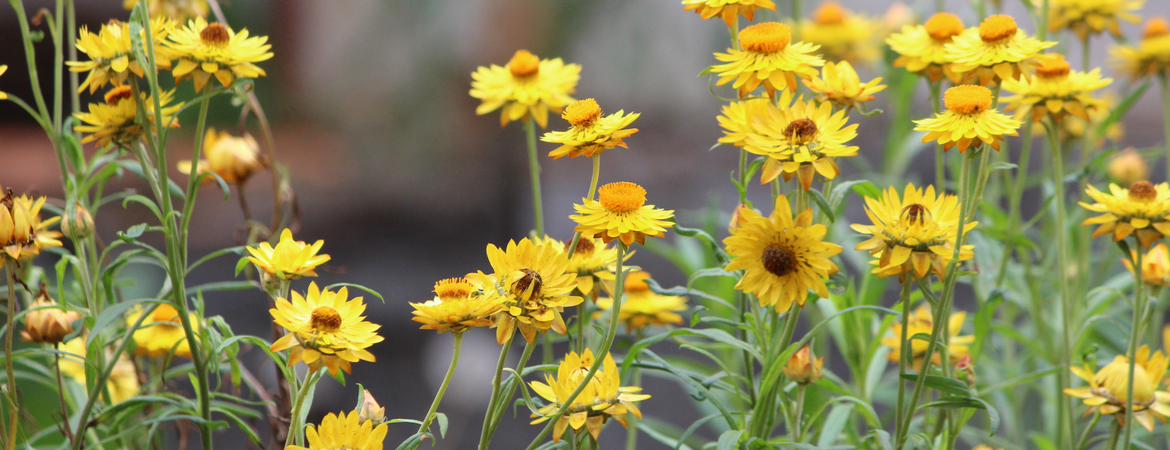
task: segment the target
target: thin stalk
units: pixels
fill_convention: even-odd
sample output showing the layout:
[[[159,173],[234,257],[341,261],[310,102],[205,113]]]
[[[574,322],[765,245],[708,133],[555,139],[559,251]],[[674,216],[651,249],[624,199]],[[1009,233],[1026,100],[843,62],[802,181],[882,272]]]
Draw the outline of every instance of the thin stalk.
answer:
[[[1141,339],[1142,329],[1147,305],[1145,291],[1145,283],[1142,276],[1143,268],[1143,259],[1144,253],[1140,243],[1135,237],[1134,244],[1137,249],[1134,269],[1135,288],[1132,321],[1127,353],[1128,363],[1125,416],[1124,435],[1122,442],[1125,448],[1129,448],[1134,421],[1133,412],[1134,403],[1133,388],[1136,363],[1136,355],[1138,343]]]
[[[527,149],[528,151],[534,210],[535,230],[537,237],[544,238],[543,209],[541,193],[540,172],[540,168],[537,153],[536,140],[535,121],[531,118],[524,121],[524,127],[527,139]]]
[[[1004,247],[1001,262],[996,279],[996,286],[1001,285],[1006,273],[1006,268],[1010,260],[1010,256],[1014,248],[1012,241],[1019,229],[1020,215],[1020,208],[1023,194],[1026,188],[1028,167],[1030,158],[1034,128],[1033,122],[1029,121],[1025,126],[1020,157],[1018,163],[1017,173],[1009,199],[1008,240]]]
[[[1049,121],[1046,126],[1049,145],[1053,160],[1053,174],[1056,215],[1055,220],[1056,231],[1055,238],[1057,247],[1058,283],[1061,309],[1060,364],[1065,364],[1070,361],[1072,352],[1071,332],[1072,324],[1072,303],[1069,292],[1067,271],[1069,262],[1068,258],[1065,202],[1066,198],[1064,182],[1063,152],[1059,136],[1054,124]],[[1057,442],[1058,448],[1070,442],[1074,433],[1071,407],[1062,392],[1071,386],[1071,380],[1068,371],[1059,371],[1057,389],[1058,429]]]
[[[291,416],[290,428],[285,442],[285,446],[296,445],[304,445],[304,434],[303,430],[305,426],[301,421],[300,417],[309,391],[321,377],[321,371],[317,371],[306,375],[305,379],[298,390],[295,398]]]
[[[935,160],[936,164],[935,173],[935,183],[936,187],[940,192],[945,191],[946,175],[946,171],[945,152],[943,146],[936,144]],[[940,105],[941,97],[941,80],[929,82],[930,96],[929,100],[933,115],[937,115],[941,109]]]
[[[436,414],[437,409],[445,393],[454,374],[460,355],[463,332],[453,333],[454,343],[453,341],[454,349],[452,359],[447,372],[425,418],[418,431],[420,433],[427,431]]]
[[[584,350],[585,330],[587,324],[586,307],[589,300],[586,294],[587,299],[577,306],[577,336],[575,350],[579,355]]]
[[[639,419],[633,415],[627,415],[627,431],[626,450],[636,450],[637,446],[637,430]],[[640,386],[642,377],[640,369],[636,367],[632,367],[629,382],[629,386]],[[644,336],[644,330],[640,328],[636,331],[635,338],[635,342],[641,341]]]
[[[60,401],[61,415],[66,424],[63,428],[63,431],[69,444],[72,445],[74,438],[68,424],[69,415],[65,397],[65,391],[63,387],[63,381],[60,368],[60,353],[54,353],[54,365],[58,396]],[[60,352],[60,347],[59,343],[54,343],[54,349]]]
[[[5,344],[5,367],[7,378],[7,390],[9,405],[9,411],[10,429],[5,448],[11,450],[16,449],[16,439],[18,428],[18,418],[19,402],[17,394],[12,354],[12,348],[14,336],[14,327],[15,305],[17,301],[15,282],[17,263],[8,257],[5,264],[7,285],[8,290]]]
[[[1073,450],[1080,450],[1084,448],[1087,443],[1089,437],[1103,415],[1098,412],[1093,417],[1089,425],[1085,428],[1077,442]]]
[[[496,411],[493,413],[491,426],[488,431],[489,436],[493,436],[499,424],[503,417],[505,409],[508,405],[508,402],[514,395],[519,383],[524,381],[518,380],[507,385],[507,389],[503,394],[500,401],[497,405]],[[523,352],[515,370],[516,373],[522,373],[529,359],[535,348],[535,344],[527,344]]]
[[[77,61],[76,35],[77,31],[76,18],[76,9],[74,0],[66,0],[66,39],[65,44],[68,48],[68,56],[70,61]],[[71,105],[71,111],[75,113],[80,111],[81,106],[79,88],[79,73],[71,71],[69,73]],[[76,138],[80,139],[80,132],[73,130]]]
[[[902,283],[902,288],[900,296],[900,300],[902,304],[902,321],[900,341],[901,342],[900,353],[898,360],[898,380],[897,401],[895,405],[895,430],[901,430],[904,424],[903,418],[905,399],[905,382],[904,377],[907,373],[906,362],[908,358],[910,344],[908,341],[909,337],[908,332],[908,319],[910,312],[910,296],[912,288],[912,283],[907,280]]]
[[[793,422],[794,426],[791,430],[793,434],[792,438],[792,442],[800,443],[803,439],[801,421],[802,423],[803,409],[806,386],[798,384],[795,402],[793,406]]]
[[[742,188],[739,197],[739,204],[744,204],[746,201],[746,196],[748,183],[747,176],[747,151],[740,147],[739,162],[739,183]]]
[[[54,82],[53,91],[54,95],[53,100],[53,121],[55,134],[62,135],[63,100],[63,71],[65,66],[64,57],[63,33],[65,0],[56,0],[56,11],[51,24],[56,26],[50,30],[54,46],[54,67],[53,78]]]
[[[487,450],[491,436],[488,431],[492,428],[492,417],[494,414],[495,408],[500,396],[501,382],[503,371],[514,335],[514,333],[503,345],[499,356],[495,373],[492,382],[492,393],[490,397],[487,411],[484,418],[478,450]]]
[[[1106,450],[1114,450],[1118,441],[1121,429],[1120,423],[1114,420],[1111,432],[1108,439],[1106,446],[1103,448]]]

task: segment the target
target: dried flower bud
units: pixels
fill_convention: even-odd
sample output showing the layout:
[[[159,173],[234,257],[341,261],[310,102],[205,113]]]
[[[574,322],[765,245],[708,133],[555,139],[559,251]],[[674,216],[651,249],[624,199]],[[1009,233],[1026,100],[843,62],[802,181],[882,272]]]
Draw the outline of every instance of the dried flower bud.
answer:
[[[92,215],[79,203],[75,203],[73,208],[66,212],[61,223],[61,229],[64,234],[72,239],[78,239],[88,237],[94,233],[95,227]]]
[[[363,390],[363,403],[357,409],[359,416],[359,423],[363,423],[368,420],[373,420],[374,427],[386,422],[385,408],[380,406],[368,390]]]
[[[814,383],[822,377],[823,356],[817,358],[813,360],[809,346],[805,345],[791,357],[784,368],[785,375],[791,380],[803,385]]]
[[[21,340],[27,342],[56,344],[62,342],[64,338],[74,332],[73,322],[82,317],[80,313],[57,308],[58,304],[49,296],[44,284],[42,284],[39,294],[31,306],[35,308],[44,308],[31,310],[25,317],[25,330],[21,331]]]

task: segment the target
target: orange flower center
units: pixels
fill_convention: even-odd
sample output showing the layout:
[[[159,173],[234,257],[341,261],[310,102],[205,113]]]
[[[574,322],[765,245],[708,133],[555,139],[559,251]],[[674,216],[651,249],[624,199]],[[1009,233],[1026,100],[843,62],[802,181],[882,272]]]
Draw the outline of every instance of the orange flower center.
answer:
[[[470,283],[464,277],[442,279],[435,284],[434,289],[435,294],[441,299],[445,301],[451,299],[464,299],[468,297],[474,289]]]
[[[568,121],[573,126],[586,126],[592,123],[601,116],[602,112],[597,102],[592,98],[588,98],[571,103],[565,110],[561,117]]]
[[[1164,18],[1160,17],[1154,17],[1149,20],[1144,28],[1142,36],[1143,40],[1170,34],[1170,26]]]
[[[1015,36],[1018,30],[1018,26],[1014,18],[1007,15],[1000,14],[990,16],[981,23],[979,27],[979,33],[982,40],[988,43],[996,43]]]
[[[164,304],[158,306],[154,311],[150,318],[154,322],[172,322],[177,324],[180,323],[178,312],[173,306]]]
[[[512,284],[512,292],[517,295],[523,295],[531,288],[531,294],[526,298],[538,298],[541,292],[543,283],[541,275],[532,269],[525,268],[519,270],[522,274],[520,278]]]
[[[1069,74],[1071,67],[1061,54],[1051,54],[1051,56],[1044,58],[1038,58],[1039,64],[1034,70],[1035,75],[1047,79],[1061,78]]]
[[[210,23],[200,33],[200,38],[204,44],[219,46],[226,44],[230,39],[230,35],[228,29],[219,23]]]
[[[740,31],[738,38],[741,46],[744,50],[759,53],[770,54],[784,50],[792,40],[790,29],[787,25],[775,22],[766,22],[750,26]]]
[[[323,332],[334,332],[338,330],[342,323],[342,319],[339,313],[331,307],[325,306],[321,306],[314,309],[311,313],[310,324],[313,329]]]
[[[814,13],[813,18],[814,22],[820,25],[840,24],[844,22],[846,17],[846,11],[836,2],[831,1],[823,3]]]
[[[592,255],[597,248],[590,238],[584,237],[580,237],[573,253],[574,256],[580,256],[587,257]],[[568,251],[573,242],[570,241],[565,243],[564,251]]]
[[[1128,197],[1131,201],[1140,202],[1148,202],[1155,199],[1157,196],[1157,191],[1153,184],[1148,181],[1143,180],[1131,184],[1128,190]]]
[[[105,100],[108,105],[115,106],[122,100],[127,99],[131,99],[133,95],[132,92],[132,88],[128,85],[125,85],[116,87],[105,94]]]
[[[784,276],[795,272],[799,263],[795,253],[789,248],[778,244],[773,244],[764,248],[761,258],[762,264],[767,271],[777,276]]]
[[[916,224],[923,225],[931,221],[931,214],[928,208],[924,205],[917,203],[916,203],[905,206],[900,215],[900,221],[902,226],[908,227]]]
[[[782,132],[783,136],[787,138],[792,144],[804,144],[814,139],[818,131],[816,124],[811,119],[805,118],[801,118],[790,122]]]
[[[617,182],[604,185],[599,190],[599,200],[603,207],[611,212],[624,213],[635,211],[641,208],[646,203],[646,193],[645,189],[635,183],[627,182]]]
[[[992,102],[991,91],[984,87],[977,85],[960,85],[948,89],[944,95],[944,103],[947,109],[962,114],[976,114],[984,111],[990,108]]]
[[[650,274],[646,272],[632,272],[626,278],[624,288],[625,292],[644,292],[649,291],[649,287],[645,280],[651,278]]]
[[[526,78],[535,75],[539,72],[540,59],[528,51],[523,49],[517,51],[509,62],[508,67],[513,76],[517,78]]]
[[[924,26],[928,34],[936,41],[949,41],[955,36],[961,33],[964,29],[963,24],[956,14],[946,13],[937,13],[925,22]]]

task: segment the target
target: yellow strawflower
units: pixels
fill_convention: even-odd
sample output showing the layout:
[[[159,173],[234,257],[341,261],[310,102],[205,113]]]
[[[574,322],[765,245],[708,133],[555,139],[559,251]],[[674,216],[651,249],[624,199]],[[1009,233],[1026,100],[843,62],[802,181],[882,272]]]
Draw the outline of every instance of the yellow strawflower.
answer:
[[[750,21],[754,20],[755,10],[761,8],[775,11],[777,6],[770,0],[683,0],[684,11],[693,11],[704,20],[718,16],[724,20],[725,24],[730,28],[733,24],[738,13]]]
[[[670,324],[683,324],[683,318],[678,312],[687,310],[686,297],[663,295],[652,292],[645,280],[650,278],[650,274],[642,271],[636,271],[628,273],[623,285],[624,295],[619,316],[619,321],[625,324],[628,332],[648,326],[662,326]],[[611,310],[614,299],[608,297],[598,299],[597,304],[601,310]]]
[[[797,34],[808,43],[819,45],[823,58],[832,61],[849,61],[865,64],[871,63],[879,59],[881,54],[877,44],[879,39],[878,33],[882,26],[879,21],[852,13],[834,1],[825,1],[814,11],[811,20],[801,20]]]
[[[856,136],[857,124],[845,126],[849,118],[843,109],[834,113],[830,102],[805,101],[801,97],[789,104],[791,97],[785,93],[779,100],[779,106],[768,103],[753,122],[754,131],[747,134],[743,149],[751,153],[768,157],[761,169],[760,183],[764,184],[783,174],[785,182],[797,176],[804,191],[810,189],[814,175],[818,173],[828,180],[833,179],[840,173],[834,158],[856,155],[858,147],[845,145]]]
[[[637,113],[624,114],[623,110],[607,116],[603,116],[600,107],[593,98],[578,101],[566,107],[562,116],[572,126],[566,131],[557,131],[545,133],[540,140],[562,145],[548,154],[555,160],[565,156],[572,158],[578,156],[591,157],[617,146],[628,148],[623,139],[637,132],[639,129],[625,128],[641,115]]]
[[[796,77],[806,79],[817,75],[816,67],[823,66],[824,60],[819,56],[812,53],[820,47],[806,42],[792,43],[792,35],[788,25],[774,22],[765,22],[744,28],[738,33],[738,39],[741,49],[728,49],[726,53],[715,53],[715,58],[725,64],[710,66],[709,71],[719,76],[716,85],[721,86],[733,81],[732,87],[736,89],[741,99],[763,84],[768,97],[774,96],[776,89],[794,91],[798,87]]]
[[[1132,184],[1126,189],[1111,183],[1109,187],[1110,193],[1101,192],[1092,185],[1087,185],[1086,192],[1096,203],[1091,204],[1079,202],[1081,206],[1091,211],[1104,214],[1084,220],[1083,225],[1099,225],[1092,235],[1095,238],[1110,232],[1114,241],[1119,241],[1134,233],[1141,245],[1147,249],[1155,242],[1170,233],[1170,220],[1167,216],[1170,212],[1170,187],[1165,183],[1154,185],[1147,181],[1139,181]]]
[[[172,51],[176,60],[172,73],[177,82],[187,78],[193,79],[196,93],[200,91],[213,75],[224,87],[230,86],[236,78],[254,78],[266,76],[266,72],[254,64],[272,58],[271,47],[264,36],[250,37],[247,29],[242,29],[238,33],[218,23],[209,23],[201,17],[196,17],[188,21],[186,27],[177,27],[172,30],[167,45]]]
[[[927,186],[924,190],[908,183],[904,191],[904,197],[900,198],[897,191],[892,186],[879,198],[866,197],[866,213],[873,225],[852,224],[854,231],[873,236],[858,244],[855,249],[867,251],[876,259],[870,262],[876,267],[871,271],[880,278],[898,276],[900,282],[905,282],[907,274],[913,273],[917,278],[926,278],[930,272],[942,279],[947,266],[953,258],[959,225],[960,205],[957,196],[940,193],[936,196],[934,186]],[[962,245],[959,261],[965,261],[973,258],[973,245]],[[970,232],[979,223],[972,221],[966,224],[964,233]]]
[[[99,147],[115,144],[129,146],[144,133],[143,126],[136,121],[138,103],[135,101],[131,86],[124,85],[113,88],[104,95],[105,103],[89,103],[87,112],[74,114],[75,118],[84,123],[75,126],[75,130],[87,134],[80,143],[96,142]],[[172,120],[185,103],[170,105],[175,90],[161,92],[160,99],[162,121],[168,128],[179,128],[178,120]],[[147,97],[145,93],[139,93],[146,111],[145,115],[153,132],[155,118],[153,97]]]
[[[1147,161],[1137,152],[1132,148],[1128,148],[1112,156],[1107,168],[1107,174],[1110,180],[1120,185],[1128,186],[1135,182],[1148,179],[1150,172]]]
[[[66,63],[72,72],[89,72],[85,79],[79,87],[79,93],[89,88],[91,94],[108,83],[118,86],[124,84],[131,73],[138,77],[143,77],[145,73],[142,66],[133,53],[129,24],[115,19],[101,26],[98,33],[91,33],[86,26],[82,26],[76,41],[76,49],[90,57],[90,61],[70,61]],[[170,69],[173,56],[170,50],[164,44],[174,24],[168,17],[156,17],[151,20],[152,41],[154,45],[155,66],[160,69]],[[140,33],[140,37],[145,45],[145,28]]]
[[[286,280],[292,280],[307,276],[313,277],[317,276],[314,268],[330,260],[330,255],[317,254],[323,245],[323,240],[319,240],[310,246],[302,241],[294,241],[290,230],[286,228],[282,232],[278,244],[274,247],[266,242],[259,243],[258,247],[246,247],[250,255],[248,259],[267,274]]]
[[[1023,30],[1019,29],[1015,19],[1010,16],[1000,14],[989,16],[977,27],[969,28],[959,35],[954,37],[952,42],[945,46],[946,56],[952,64],[951,69],[957,73],[963,73],[966,81],[975,81],[984,86],[1027,75],[1035,57],[1042,51],[1055,45],[1055,42],[1040,41],[1027,35]]]
[[[576,292],[589,297],[592,301],[596,302],[599,296],[601,287],[612,292],[612,285],[616,277],[615,273],[616,269],[617,249],[609,246],[602,240],[582,235],[578,240],[577,245],[569,261],[567,272],[576,273]],[[547,237],[533,242],[537,244],[547,244],[560,249],[567,253],[572,241],[563,242]],[[622,260],[627,261],[635,252],[627,251]]]
[[[1147,22],[1141,39],[1137,46],[1121,45],[1112,49],[1111,53],[1116,65],[1120,71],[1135,79],[1150,76],[1164,76],[1170,69],[1170,24],[1162,17],[1153,17]]]
[[[26,260],[36,256],[46,247],[58,247],[63,244],[57,239],[62,236],[60,232],[48,230],[48,227],[60,221],[59,216],[43,221],[39,216],[47,197],[41,197],[34,200],[26,195],[15,197],[9,188],[0,199],[0,247],[3,251],[0,255],[0,263],[6,257],[15,260]]]
[[[557,114],[574,100],[571,96],[575,91],[581,68],[579,64],[566,64],[559,58],[542,60],[526,50],[518,50],[508,63],[502,67],[494,64],[489,67],[479,67],[472,75],[473,80],[470,95],[482,101],[475,111],[478,116],[501,109],[500,124],[504,126],[511,121],[533,119],[542,128],[546,128],[549,110]]]
[[[330,413],[326,415],[319,426],[307,425],[305,432],[309,447],[303,447],[292,445],[285,447],[285,450],[382,450],[384,440],[388,430],[388,424],[376,424],[371,420],[360,420],[358,411],[351,411],[347,413]]]
[[[64,338],[74,332],[73,323],[83,316],[78,312],[65,309],[49,296],[44,283],[42,282],[38,295],[30,307],[24,318],[25,328],[20,333],[22,341],[27,342],[56,344],[62,342]]]
[[[106,391],[109,395],[111,405],[117,404],[135,397],[139,394],[140,386],[137,372],[133,362],[127,354],[123,353],[114,366],[106,385]],[[86,336],[80,335],[60,345],[58,350],[64,353],[57,363],[62,374],[84,387],[86,386],[86,367],[84,362],[86,355]],[[112,352],[107,352],[107,364],[109,364],[108,358],[112,356]],[[105,396],[99,396],[99,400],[104,401]]]
[[[173,350],[175,356],[191,358],[192,354],[178,311],[171,304],[159,304],[149,316],[142,320],[141,327],[134,332],[133,337],[136,347],[136,354],[154,357],[165,357]],[[125,323],[129,326],[135,323],[147,308],[137,307],[125,316]],[[189,313],[188,317],[196,336],[199,336],[199,318],[197,314]]]
[[[1064,394],[1083,399],[1083,403],[1089,407],[1085,414],[1097,412],[1104,415],[1114,415],[1115,419],[1124,425],[1129,384],[1129,359],[1124,355],[1117,355],[1111,362],[1094,373],[1093,368],[1087,364],[1083,367],[1071,366],[1071,371],[1080,378],[1088,382],[1089,386],[1065,389]],[[1148,431],[1153,432],[1154,417],[1164,422],[1170,414],[1170,393],[1158,390],[1162,384],[1168,363],[1166,356],[1160,351],[1155,351],[1151,356],[1149,346],[1143,345],[1137,350],[1133,376],[1133,418]]]
[[[881,77],[875,78],[863,84],[851,64],[847,60],[836,64],[829,62],[822,68],[822,76],[804,80],[804,84],[812,91],[818,93],[817,102],[829,102],[842,107],[852,108],[874,99],[874,94],[885,89],[887,85],[880,85]]]
[[[915,131],[928,131],[922,139],[923,143],[934,141],[943,146],[945,152],[958,145],[959,152],[963,152],[968,148],[986,144],[999,151],[1003,136],[1018,136],[1017,129],[1021,126],[1021,122],[1001,113],[992,107],[991,91],[985,87],[976,85],[960,85],[948,89],[944,94],[944,103],[947,111],[930,118],[915,121]]]
[[[380,325],[369,322],[361,314],[366,310],[361,296],[348,300],[348,291],[344,286],[336,292],[319,289],[315,283],[311,283],[306,296],[293,292],[291,302],[283,298],[278,298],[273,309],[268,310],[276,323],[289,332],[273,343],[270,349],[275,352],[290,349],[289,365],[302,362],[309,366],[311,372],[316,372],[324,365],[330,373],[336,375],[339,369],[351,374],[351,363],[362,361],[375,362],[375,356],[365,349],[385,339],[376,333]]]
[[[183,21],[191,17],[206,17],[210,11],[207,0],[146,0],[147,10],[151,18],[166,17],[179,21]],[[139,0],[124,0],[123,7],[127,10],[132,10]]]
[[[813,223],[812,209],[806,209],[794,217],[787,196],[782,195],[777,198],[772,216],[765,217],[749,209],[742,210],[742,222],[723,242],[729,255],[734,258],[724,269],[728,271],[746,270],[735,288],[757,296],[761,306],[773,306],[778,313],[788,311],[793,303],[803,307],[810,289],[823,299],[829,297],[825,279],[838,271],[838,266],[828,259],[843,251],[839,245],[822,241],[827,233],[826,225]]]
[[[1170,254],[1165,243],[1159,243],[1143,255],[1142,266],[1142,279],[1149,285],[1156,288],[1161,288],[1170,286]],[[1137,254],[1136,250],[1130,250],[1131,257],[1122,259],[1123,265],[1132,273],[1134,272],[1133,261],[1136,261]]]
[[[1049,6],[1049,31],[1056,31],[1065,28],[1073,31],[1082,41],[1107,29],[1116,38],[1122,37],[1119,27],[1119,20],[1135,23],[1140,22],[1140,16],[1134,13],[1142,8],[1145,0],[1051,0]]]
[[[1032,122],[1038,122],[1045,117],[1050,117],[1058,123],[1070,114],[1087,121],[1091,119],[1087,111],[1101,107],[1101,102],[1091,96],[1091,93],[1112,83],[1112,78],[1101,78],[1100,69],[1095,69],[1089,72],[1072,71],[1069,65],[1060,54],[1051,54],[1040,60],[1034,69],[1034,76],[1029,79],[1007,79],[1002,82],[1003,89],[1016,95],[1002,98],[1001,102],[1006,103],[1005,111],[1016,110],[1015,119],[1022,119],[1030,115]]]
[[[783,369],[785,376],[790,380],[802,385],[806,385],[817,382],[823,375],[823,356],[812,359],[810,348],[807,344],[792,355]]]
[[[1098,127],[1109,117],[1117,102],[1116,95],[1112,92],[1106,92],[1099,98],[1095,99],[1097,107],[1087,109],[1088,121],[1074,115],[1066,116],[1061,124],[1065,139],[1080,139],[1086,132],[1090,133],[1093,147],[1102,147],[1106,140],[1116,143],[1121,141],[1125,136],[1125,126],[1122,120],[1114,121],[1106,127],[1103,133],[1097,133]],[[1135,179],[1121,185],[1127,185],[1139,179]]]
[[[733,102],[722,107],[721,115],[717,116],[717,121],[723,129],[724,136],[718,139],[719,143],[733,145],[737,147],[744,147],[748,133],[754,132],[753,124],[757,116],[764,115],[770,102],[763,98],[755,98],[742,101]]]
[[[216,132],[215,128],[208,128],[203,141],[203,153],[204,159],[198,161],[197,174],[211,172],[217,175],[229,184],[242,184],[257,170],[265,166],[260,154],[259,145],[251,135],[247,134],[241,137],[235,137],[225,131]],[[179,172],[191,175],[192,164],[191,160],[180,160],[177,165]],[[203,178],[203,183],[212,182],[212,177]]]
[[[519,242],[510,241],[504,250],[489,243],[486,254],[495,273],[485,278],[482,274],[469,274],[467,278],[479,277],[502,298],[503,309],[495,315],[492,326],[497,328],[497,342],[502,345],[510,340],[517,328],[528,343],[533,343],[537,332],[543,334],[550,329],[563,335],[568,332],[562,316],[563,308],[583,303],[583,298],[572,294],[575,287],[576,274],[568,272],[568,259],[562,249],[550,243],[535,243],[526,237]]]
[[[412,320],[424,324],[419,328],[435,330],[440,334],[448,332],[461,333],[473,327],[483,327],[490,326],[492,322],[491,317],[502,308],[500,296],[496,295],[494,286],[482,284],[483,277],[470,279],[461,277],[441,280],[436,283],[434,289],[435,297],[431,300],[421,303],[409,303],[414,308]]]
[[[573,231],[581,232],[583,237],[601,238],[606,244],[615,239],[620,239],[624,245],[629,246],[635,241],[643,245],[646,237],[663,237],[667,228],[672,226],[673,211],[656,208],[652,205],[646,205],[646,190],[639,185],[629,182],[617,182],[604,185],[598,189],[598,200],[584,199],[582,205],[573,205],[578,214],[569,217],[579,225]]]
[[[963,359],[968,353],[969,345],[974,343],[975,337],[971,335],[960,336],[962,325],[965,319],[965,311],[958,311],[951,314],[946,331],[949,335],[947,350],[951,365]],[[932,337],[934,323],[929,306],[923,303],[908,318],[907,338],[911,338],[918,334],[924,334]],[[902,350],[902,343],[901,339],[903,322],[899,321],[893,324],[890,329],[891,334],[881,339],[881,343],[892,349],[888,356],[889,360],[895,362],[899,360]],[[916,370],[920,370],[930,341],[919,339],[910,339],[913,365]],[[932,357],[932,364],[939,365],[941,360],[940,352],[936,351]]]
[[[947,56],[945,47],[952,42],[954,38],[964,31],[963,23],[956,15],[949,13],[936,13],[922,25],[907,25],[902,27],[901,32],[890,35],[885,42],[900,56],[892,63],[896,67],[903,67],[908,71],[927,76],[931,82],[936,82],[945,76],[954,83],[958,83],[963,76],[952,71],[952,62]]]
[[[611,355],[607,352],[602,366],[553,427],[553,441],[558,442],[566,429],[571,426],[575,430],[581,430],[584,426],[596,441],[605,422],[611,417],[627,427],[627,413],[642,418],[641,411],[634,403],[650,398],[649,394],[638,394],[642,389],[636,386],[620,386],[621,377]],[[535,381],[528,383],[534,392],[550,402],[531,415],[535,419],[530,424],[537,424],[549,420],[564,404],[571,394],[581,383],[594,362],[594,355],[588,347],[581,355],[571,351],[560,364],[556,376],[545,374],[545,382]]]

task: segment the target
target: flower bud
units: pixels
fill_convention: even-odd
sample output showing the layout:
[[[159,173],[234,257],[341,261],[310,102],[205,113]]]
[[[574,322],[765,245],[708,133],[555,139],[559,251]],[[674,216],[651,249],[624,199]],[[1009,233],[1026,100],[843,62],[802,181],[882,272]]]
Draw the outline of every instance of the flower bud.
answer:
[[[363,389],[363,403],[357,407],[357,411],[359,414],[359,423],[363,423],[368,420],[374,421],[373,426],[375,427],[386,422],[385,409],[379,405],[369,391]]]
[[[976,379],[973,362],[969,354],[965,354],[958,362],[955,367],[956,375],[959,375],[960,379],[964,378],[967,384],[972,387],[976,384]]]
[[[93,219],[90,213],[79,203],[75,203],[74,208],[67,212],[61,223],[61,229],[64,234],[74,239],[78,239],[88,237],[94,233],[95,227]]]
[[[729,232],[740,228],[743,218],[744,211],[749,211],[752,209],[746,205],[741,203],[735,210],[732,215],[728,228]]]
[[[1131,148],[1129,148],[1119,153],[1110,160],[1107,170],[1109,178],[1120,185],[1127,186],[1137,181],[1148,179],[1149,173],[1149,169],[1146,160],[1139,154]]]
[[[43,283],[39,293],[31,308],[45,308],[43,309],[35,309],[27,313],[25,317],[25,330],[21,331],[21,340],[27,342],[56,344],[62,342],[64,338],[74,332],[73,322],[82,317],[80,313],[57,308],[58,304],[49,295]]]
[[[809,345],[805,346],[792,355],[784,368],[784,372],[787,378],[802,385],[807,385],[818,381],[822,376],[823,356],[817,358],[813,361]]]

